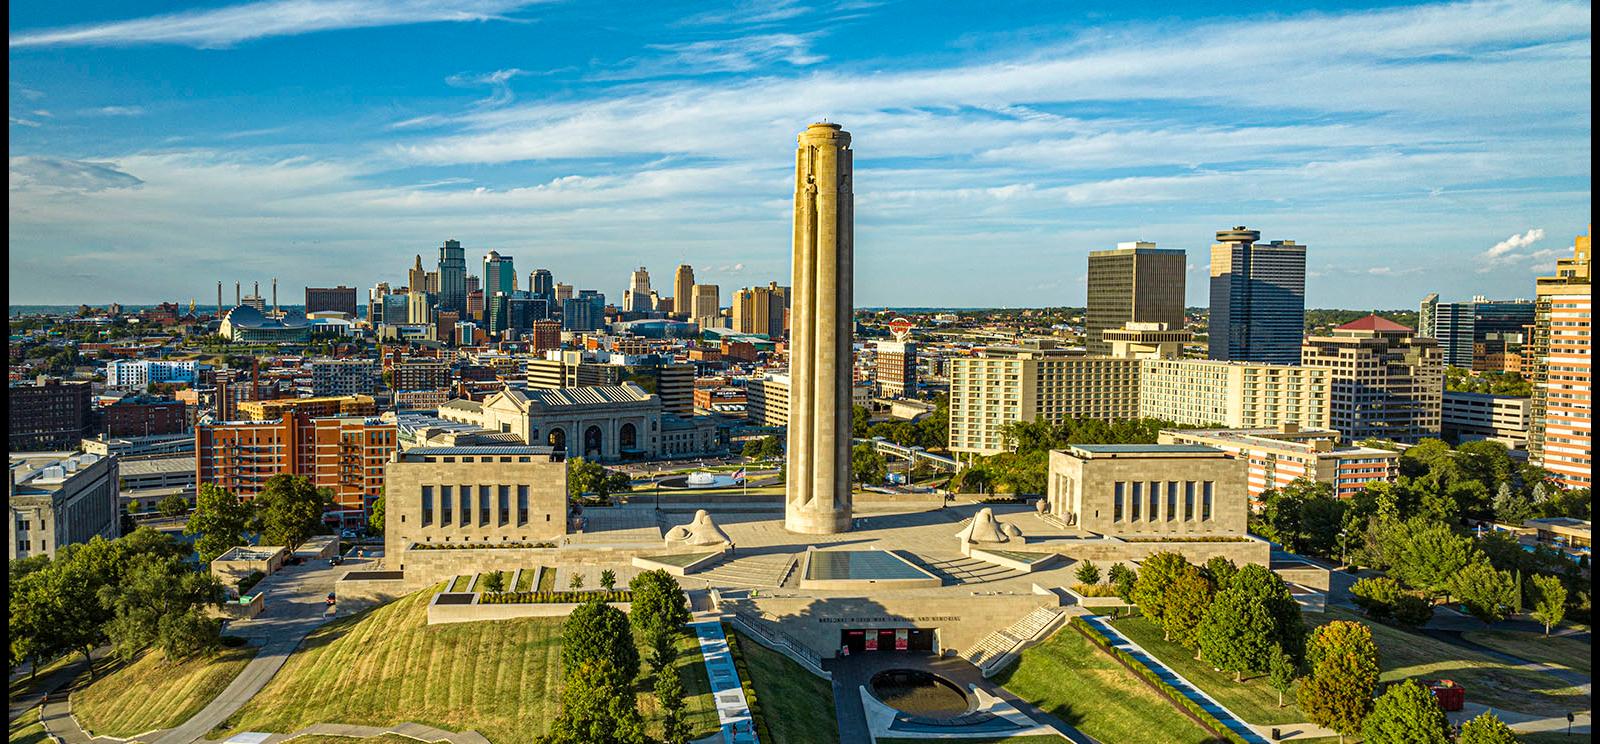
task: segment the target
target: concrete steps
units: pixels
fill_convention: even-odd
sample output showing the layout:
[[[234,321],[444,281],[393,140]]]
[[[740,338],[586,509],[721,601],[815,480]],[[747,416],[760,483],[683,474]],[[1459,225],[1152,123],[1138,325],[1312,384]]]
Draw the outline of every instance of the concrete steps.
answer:
[[[1023,572],[975,559],[962,557],[952,559],[936,560],[918,559],[914,561],[941,578],[947,584],[980,584],[1023,575]]]
[[[768,554],[726,558],[705,570],[691,574],[685,582],[690,585],[698,581],[708,582],[713,586],[780,587],[790,564],[797,557],[791,554]]]
[[[993,632],[963,653],[963,657],[976,666],[988,677],[999,670],[1018,652],[1027,645],[1041,640],[1053,626],[1058,625],[1065,615],[1061,607],[1038,607],[1007,627]]]

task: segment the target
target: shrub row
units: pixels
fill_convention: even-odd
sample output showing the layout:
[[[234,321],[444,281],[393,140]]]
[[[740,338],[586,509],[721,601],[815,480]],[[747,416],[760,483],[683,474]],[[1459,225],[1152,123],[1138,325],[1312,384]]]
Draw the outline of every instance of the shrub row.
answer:
[[[533,591],[484,593],[479,604],[531,604],[580,603],[593,599],[609,603],[632,603],[632,594],[631,590],[615,590],[611,591]]]
[[[1095,584],[1091,585],[1082,583],[1076,583],[1071,586],[1072,590],[1081,596],[1088,597],[1113,597],[1117,596],[1116,586],[1109,584]]]
[[[1093,643],[1139,676],[1147,683],[1186,712],[1203,726],[1232,744],[1247,744],[1242,737],[1181,692],[1164,681],[1151,669],[1126,652],[1114,647],[1106,636],[1078,616],[1073,616],[1068,623]]]
[[[505,549],[556,548],[556,544],[548,542],[512,542],[490,543],[486,542],[478,543],[414,543],[410,546],[411,550],[479,549]]]
[[[990,496],[977,500],[977,503],[986,504],[1015,504],[1024,503],[1025,499],[1014,496]]]
[[[249,590],[266,577],[266,574],[259,570],[255,570],[239,581],[238,586],[239,595],[242,597],[248,595]]]
[[[746,700],[755,727],[758,741],[776,742],[768,727],[765,714],[762,710],[753,685],[753,677],[746,662],[733,628],[724,621],[722,627]]]

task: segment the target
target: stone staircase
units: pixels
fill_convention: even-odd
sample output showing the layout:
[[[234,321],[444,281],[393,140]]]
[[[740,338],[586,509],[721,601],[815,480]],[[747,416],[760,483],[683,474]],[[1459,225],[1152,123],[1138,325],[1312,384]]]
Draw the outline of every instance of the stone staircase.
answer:
[[[725,558],[706,569],[694,573],[686,578],[685,584],[692,587],[696,582],[708,582],[713,586],[766,587],[775,588],[780,586],[788,574],[791,565],[798,557],[793,554],[767,554]]]
[[[932,560],[914,557],[913,562],[936,575],[948,585],[961,584],[979,584],[1023,575],[1023,572],[997,565],[973,558],[959,557],[950,559]],[[906,555],[905,551],[900,551],[900,555]]]
[[[1065,613],[1061,607],[1038,607],[1009,626],[991,633],[963,653],[963,657],[979,668],[986,677],[998,672],[1020,651],[1026,646],[1041,640],[1063,620]]]

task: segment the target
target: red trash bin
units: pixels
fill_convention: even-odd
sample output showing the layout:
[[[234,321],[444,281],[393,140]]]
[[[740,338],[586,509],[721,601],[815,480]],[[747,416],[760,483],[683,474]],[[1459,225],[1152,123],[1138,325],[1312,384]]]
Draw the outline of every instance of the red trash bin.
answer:
[[[1465,697],[1465,688],[1451,680],[1430,680],[1425,683],[1429,688],[1442,710],[1449,712],[1461,711],[1464,707]]]

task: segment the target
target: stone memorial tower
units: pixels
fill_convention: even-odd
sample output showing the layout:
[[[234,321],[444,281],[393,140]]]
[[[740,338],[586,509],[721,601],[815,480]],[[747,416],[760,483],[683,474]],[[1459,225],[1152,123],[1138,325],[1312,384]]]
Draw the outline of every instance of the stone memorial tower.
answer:
[[[789,351],[791,383],[789,408],[785,529],[801,534],[831,534],[849,531],[852,523],[851,465],[851,408],[853,311],[853,172],[850,135],[835,123],[814,123],[798,136],[795,188],[792,295]]]

